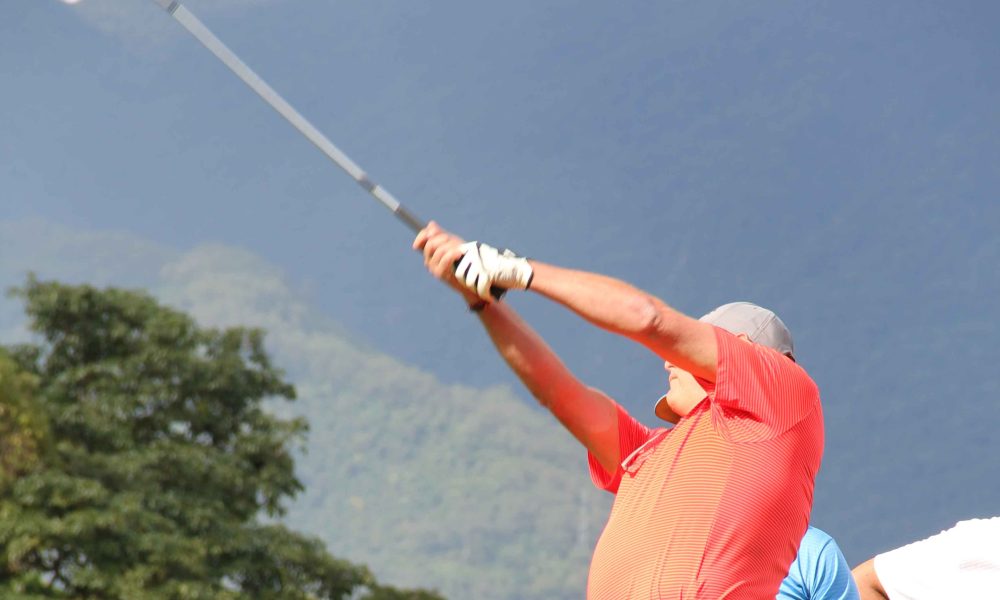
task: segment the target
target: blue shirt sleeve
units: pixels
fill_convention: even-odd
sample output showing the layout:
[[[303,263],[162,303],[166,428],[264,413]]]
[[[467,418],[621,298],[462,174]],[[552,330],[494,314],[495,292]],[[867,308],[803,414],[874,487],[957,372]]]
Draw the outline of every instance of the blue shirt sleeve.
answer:
[[[779,590],[777,600],[861,600],[845,558],[833,538],[821,530],[810,526],[800,544],[799,552]]]

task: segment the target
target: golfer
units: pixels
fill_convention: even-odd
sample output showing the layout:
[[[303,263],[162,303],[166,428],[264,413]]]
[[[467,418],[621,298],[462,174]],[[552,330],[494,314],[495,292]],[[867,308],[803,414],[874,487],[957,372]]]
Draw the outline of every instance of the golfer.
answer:
[[[796,556],[789,568],[787,575],[780,584],[776,600],[860,600],[859,592],[849,566],[836,541],[825,531],[810,525],[799,543]],[[664,419],[676,425],[680,418],[673,414],[665,414]]]
[[[699,320],[683,315],[664,302],[617,279],[528,260],[481,243],[467,242],[431,223],[415,237],[413,248],[422,251],[428,271],[460,292],[471,309],[477,313],[500,354],[536,398],[587,448],[593,483],[616,496],[607,523],[594,550],[588,580],[588,599],[774,599],[807,529],[823,444],[823,419],[817,385],[794,360],[791,333],[772,312],[748,303],[735,303],[718,308]],[[657,416],[678,422],[672,429],[648,429],[605,394],[580,382],[539,336],[505,303],[496,301],[490,290],[495,286],[511,290],[530,290],[566,307],[594,325],[642,344],[664,361],[670,391],[654,405]]]

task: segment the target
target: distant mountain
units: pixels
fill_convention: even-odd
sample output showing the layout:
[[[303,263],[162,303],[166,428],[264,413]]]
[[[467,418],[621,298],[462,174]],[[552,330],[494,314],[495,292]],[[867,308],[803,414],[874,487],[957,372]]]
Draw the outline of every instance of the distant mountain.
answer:
[[[452,599],[580,598],[584,593],[588,560],[609,508],[609,497],[592,489],[587,479],[585,458],[575,442],[547,416],[504,387],[480,389],[448,384],[350,340],[333,322],[315,313],[284,280],[279,270],[247,252],[223,246],[205,246],[183,255],[125,235],[83,233],[37,221],[0,224],[0,283],[17,286],[28,268],[40,277],[149,288],[162,300],[192,313],[203,325],[254,325],[268,330],[267,345],[298,387],[298,402],[274,408],[307,417],[312,428],[297,469],[308,488],[291,507],[286,521],[295,529],[320,536],[333,554],[368,564],[382,581],[397,585],[435,587]],[[21,336],[19,306],[10,299],[0,302],[0,331],[11,337]]]

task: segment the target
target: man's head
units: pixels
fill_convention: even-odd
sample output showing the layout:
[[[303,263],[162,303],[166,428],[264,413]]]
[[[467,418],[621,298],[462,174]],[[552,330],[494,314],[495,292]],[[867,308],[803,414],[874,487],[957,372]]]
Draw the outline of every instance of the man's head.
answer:
[[[702,317],[698,320],[720,327],[738,336],[745,335],[748,341],[772,348],[794,360],[794,345],[790,331],[776,314],[769,310],[748,302],[734,302],[720,306]]]
[[[726,330],[747,342],[755,343],[774,349],[794,360],[794,345],[790,331],[774,312],[748,302],[733,302],[719,307],[700,318],[699,320]],[[669,374],[669,392],[657,401],[654,410],[657,416],[667,421],[675,423],[695,406],[704,399],[707,394],[696,378],[686,371],[667,362],[664,366]]]

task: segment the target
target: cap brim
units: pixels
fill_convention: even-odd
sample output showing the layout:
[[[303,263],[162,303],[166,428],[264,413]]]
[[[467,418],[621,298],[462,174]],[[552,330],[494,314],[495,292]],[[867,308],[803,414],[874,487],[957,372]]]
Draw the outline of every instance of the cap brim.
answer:
[[[682,417],[673,411],[666,399],[666,395],[662,395],[656,402],[654,406],[654,412],[657,417],[672,424],[677,424]]]

